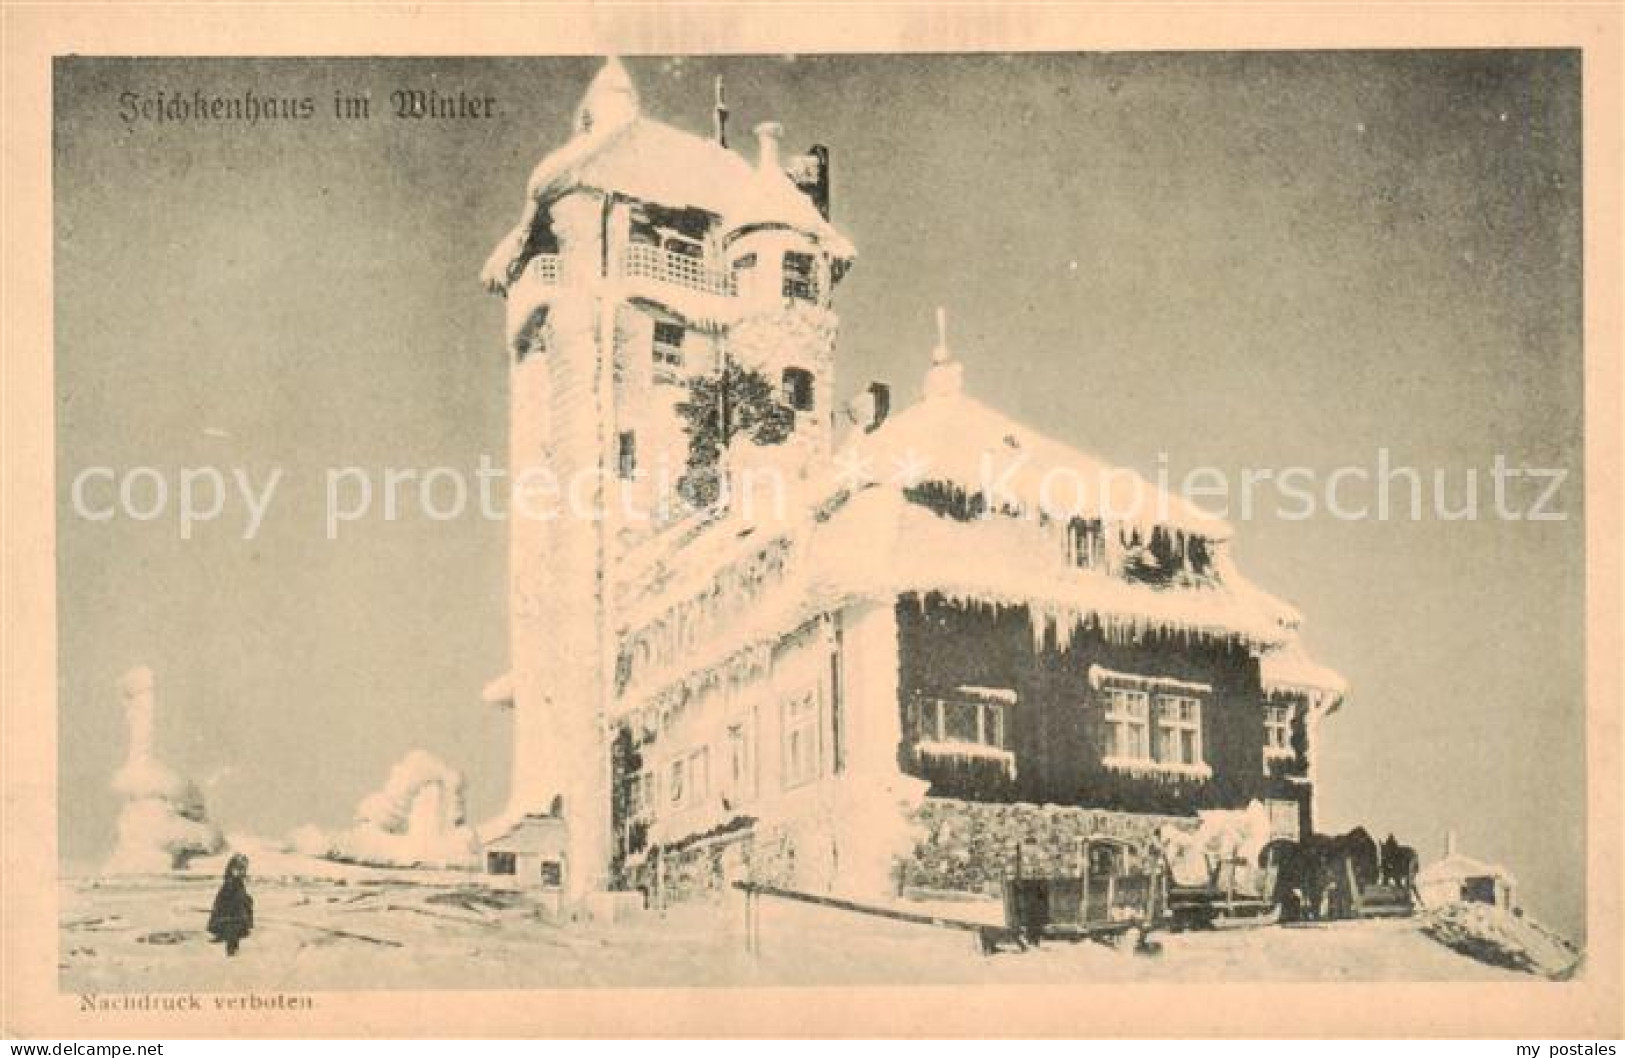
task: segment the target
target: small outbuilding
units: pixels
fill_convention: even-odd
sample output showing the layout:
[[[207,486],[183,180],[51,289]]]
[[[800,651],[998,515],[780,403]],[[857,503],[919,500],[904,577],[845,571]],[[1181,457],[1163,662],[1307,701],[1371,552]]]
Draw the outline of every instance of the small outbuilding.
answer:
[[[1415,884],[1424,906],[1434,908],[1460,903],[1481,903],[1507,910],[1513,909],[1516,883],[1511,873],[1499,865],[1487,864],[1462,854],[1457,850],[1455,833],[1451,832],[1447,837],[1445,857],[1426,866],[1418,873]]]
[[[514,825],[484,845],[484,871],[487,883],[496,888],[549,891],[556,892],[562,889],[565,881],[567,834],[565,822],[560,816],[532,814],[521,817]]]

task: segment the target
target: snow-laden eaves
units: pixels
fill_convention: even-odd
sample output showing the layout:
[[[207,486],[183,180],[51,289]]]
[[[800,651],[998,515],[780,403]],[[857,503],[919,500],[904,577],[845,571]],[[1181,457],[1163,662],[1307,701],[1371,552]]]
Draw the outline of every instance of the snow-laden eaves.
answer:
[[[681,573],[625,610],[622,634],[636,637],[660,621],[678,620],[688,600],[712,590],[717,571],[771,544],[786,549],[782,576],[739,599],[715,598],[717,614],[690,645],[635,672],[623,694],[623,708],[634,709],[658,700],[676,700],[717,679],[761,671],[773,646],[819,617],[856,600],[890,601],[906,595],[938,595],[963,605],[1026,610],[1036,637],[1064,645],[1081,625],[1095,625],[1110,637],[1129,640],[1152,634],[1233,640],[1262,652],[1287,642],[1294,613],[1235,573],[1230,581],[1205,587],[1157,589],[1100,571],[1066,566],[1049,535],[1035,523],[1005,516],[964,523],[940,516],[878,485],[848,496],[821,519],[808,517],[770,535],[762,527],[741,537],[738,522],[718,521],[671,560]]]
[[[1294,635],[1278,648],[1264,654],[1260,660],[1261,681],[1266,692],[1279,692],[1301,694],[1320,704],[1328,713],[1336,709],[1348,692],[1348,683],[1342,675],[1312,659],[1298,636]]]

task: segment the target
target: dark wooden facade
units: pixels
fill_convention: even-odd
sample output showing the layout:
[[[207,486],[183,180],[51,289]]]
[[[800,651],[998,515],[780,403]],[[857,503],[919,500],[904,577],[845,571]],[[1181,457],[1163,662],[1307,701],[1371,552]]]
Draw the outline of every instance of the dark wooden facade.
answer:
[[[1211,638],[1181,635],[1149,635],[1133,643],[1111,642],[1097,626],[1080,629],[1062,649],[1050,638],[1038,649],[1025,607],[958,606],[934,595],[906,596],[898,601],[900,694],[904,736],[898,759],[903,771],[932,782],[928,795],[975,801],[1012,801],[1184,816],[1202,809],[1242,809],[1252,800],[1297,802],[1302,829],[1312,827],[1304,718],[1306,703],[1299,699],[1267,698],[1260,684],[1259,663],[1244,646]],[[1162,774],[1135,776],[1101,763],[1109,745],[1106,695],[1090,683],[1090,668],[1096,665],[1115,671],[1209,685],[1201,707],[1203,759],[1213,773],[1205,778]],[[1014,775],[996,762],[972,759],[946,760],[917,753],[913,705],[922,695],[951,694],[960,686],[1013,689],[1019,700],[1005,709],[1004,746],[1014,755]],[[1264,762],[1265,704],[1292,704],[1292,758]]]

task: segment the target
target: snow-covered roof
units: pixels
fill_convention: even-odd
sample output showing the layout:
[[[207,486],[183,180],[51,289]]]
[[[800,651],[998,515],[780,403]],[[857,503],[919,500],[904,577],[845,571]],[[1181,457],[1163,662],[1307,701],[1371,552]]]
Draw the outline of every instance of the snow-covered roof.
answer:
[[[1314,661],[1308,654],[1300,638],[1295,633],[1284,645],[1264,654],[1260,659],[1261,680],[1266,692],[1301,693],[1311,698],[1324,701],[1328,712],[1334,711],[1348,691],[1347,680],[1335,671]]]
[[[1236,573],[1210,586],[1163,589],[1132,581],[1108,571],[1070,567],[1063,562],[1063,544],[1033,518],[997,517],[961,522],[904,499],[896,490],[874,489],[858,495],[831,516],[819,549],[832,582],[848,578],[883,585],[889,594],[934,592],[963,601],[1029,608],[1066,639],[1072,624],[1093,620],[1110,630],[1132,635],[1157,629],[1177,629],[1273,645],[1283,640],[1288,611]],[[854,553],[867,553],[867,562],[852,563]]]
[[[840,467],[865,469],[883,478],[897,476],[905,468],[920,481],[946,482],[971,495],[985,493],[991,507],[1011,503],[1030,516],[1042,513],[1061,518],[1107,516],[1108,521],[1136,523],[1147,528],[1158,525],[1211,540],[1225,540],[1232,534],[1229,524],[1129,469],[1111,466],[1098,458],[1050,438],[966,394],[959,378],[959,363],[937,363],[928,377],[926,398],[894,416],[870,433],[856,432],[836,459]]]
[[[561,851],[566,831],[564,821],[558,817],[546,815],[525,815],[497,837],[485,843],[487,850],[528,854],[543,854]]]
[[[1452,852],[1442,859],[1424,867],[1418,872],[1417,881],[1419,885],[1436,882],[1481,877],[1495,877],[1509,886],[1515,886],[1515,878],[1507,869],[1499,865],[1488,864],[1457,852]]]
[[[1222,543],[1229,525],[1137,476],[1043,436],[962,393],[958,364],[942,359],[927,378],[927,397],[870,433],[855,435],[828,469],[813,473],[785,520],[721,517],[678,528],[650,545],[629,568],[618,603],[623,631],[651,638],[626,687],[628,705],[704,682],[723,672],[759,669],[774,643],[851,600],[940,595],[960,604],[1027,610],[1035,638],[1065,645],[1080,626],[1095,626],[1119,640],[1166,632],[1240,641],[1261,656],[1266,688],[1300,690],[1329,712],[1347,692],[1342,677],[1309,659],[1298,638],[1300,614],[1241,575]],[[1146,530],[1155,526],[1215,542],[1211,575],[1156,586],[1103,567],[1083,568],[1068,560],[1066,528],[1081,493],[1074,489],[1048,494],[1042,480],[1059,471],[1086,488],[1099,482],[1101,496],[1082,494],[1087,510]],[[1008,512],[965,521],[939,512],[907,496],[911,480],[945,483],[970,495],[986,492],[987,460],[998,483],[991,506]],[[758,572],[741,580],[723,572],[748,566]],[[737,592],[724,586],[736,579],[749,587]]]
[[[671,208],[695,208],[723,218],[729,229],[764,223],[783,225],[805,233],[836,258],[850,259],[856,254],[852,244],[821,215],[810,199],[774,166],[765,171],[708,137],[692,134],[643,116],[621,65],[612,58],[598,76],[578,111],[575,136],[542,159],[529,177],[525,210],[520,224],[501,241],[482,271],[482,280],[493,290],[506,289],[530,230],[548,203],[578,188],[619,194]]]
[[[964,523],[907,500],[897,489],[873,485],[841,498],[815,516],[743,535],[730,519],[712,525],[689,545],[627,581],[621,614],[626,632],[636,635],[666,621],[665,635],[688,639],[672,625],[702,624],[691,646],[662,655],[656,645],[651,660],[630,675],[627,705],[707,682],[722,672],[760,669],[771,646],[814,619],[853,600],[936,594],[965,605],[1027,609],[1036,640],[1051,636],[1063,646],[1080,625],[1093,624],[1115,639],[1165,632],[1238,640],[1262,652],[1288,642],[1297,615],[1233,570],[1204,587],[1158,588],[1103,571],[1069,566],[1052,528],[1028,519],[997,517]],[[736,599],[715,590],[719,571],[754,554],[783,548],[779,574]]]

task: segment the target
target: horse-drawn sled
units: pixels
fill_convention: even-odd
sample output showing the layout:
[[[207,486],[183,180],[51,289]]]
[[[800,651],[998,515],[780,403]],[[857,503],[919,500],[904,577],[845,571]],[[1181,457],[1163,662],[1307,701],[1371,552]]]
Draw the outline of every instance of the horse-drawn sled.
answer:
[[[1080,841],[1072,868],[1055,873],[1029,874],[1022,852],[1018,849],[1014,872],[1003,883],[1005,923],[1026,944],[1036,945],[1045,940],[1083,940],[1118,941],[1130,937],[1137,946],[1166,913],[1166,885],[1160,857],[1117,840],[1101,838]]]
[[[1417,854],[1390,835],[1380,846],[1360,827],[1336,836],[1313,834],[1296,841],[1272,832],[1266,815],[1255,805],[1242,812],[1204,812],[1195,831],[1168,826],[1160,836],[1168,876],[1167,905],[1170,928],[1238,928],[1339,919],[1404,916],[1414,912]]]
[[[1411,914],[1415,904],[1416,854],[1390,837],[1380,847],[1361,827],[1338,836],[1310,835],[1299,841],[1274,834],[1267,815],[1257,803],[1245,810],[1202,812],[1195,828],[1170,824],[1146,841],[1134,842],[1103,835],[1080,839],[1073,854],[1058,866],[1050,857],[1018,847],[1013,868],[1002,881],[1002,923],[912,908],[904,904],[877,904],[750,883],[734,883],[746,895],[747,947],[758,947],[757,902],[765,897],[819,905],[829,909],[974,934],[983,953],[1032,947],[1047,941],[1097,940],[1144,952],[1148,935],[1157,930],[1252,928],[1336,919]]]
[[[1169,825],[1140,845],[1102,836],[1080,841],[1072,867],[1058,871],[1028,870],[1019,850],[1014,871],[1004,882],[1005,926],[1027,944],[1056,939],[1111,939],[1132,932],[1139,941],[1154,930],[1239,929],[1332,919],[1408,915],[1414,908],[1415,853],[1390,837],[1379,847],[1361,827],[1340,836],[1311,835],[1299,841],[1275,833],[1264,807],[1255,803],[1247,809],[1202,812],[1195,827]]]

